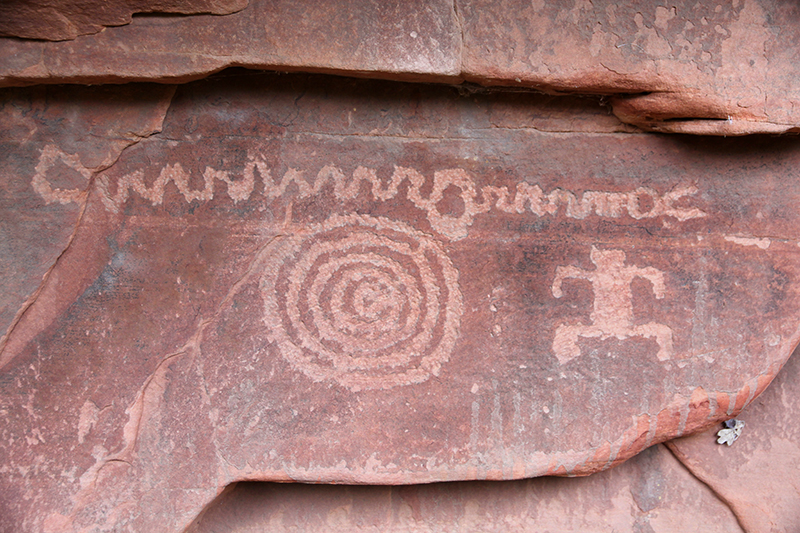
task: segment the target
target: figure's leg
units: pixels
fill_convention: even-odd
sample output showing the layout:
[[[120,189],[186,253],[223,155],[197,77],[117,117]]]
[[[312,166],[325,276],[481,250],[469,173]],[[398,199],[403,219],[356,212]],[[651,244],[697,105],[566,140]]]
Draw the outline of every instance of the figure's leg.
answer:
[[[653,324],[657,329],[657,333],[656,338],[660,348],[657,356],[660,361],[665,361],[671,359],[674,354],[672,330],[668,326],[661,324]]]
[[[672,329],[665,325],[656,323],[648,323],[648,324],[637,326],[633,329],[633,335],[642,336],[648,338],[655,337],[660,349],[656,357],[661,361],[665,361],[671,359],[674,353],[673,346],[673,342]]]
[[[576,325],[570,325],[562,324],[557,327],[553,342],[553,350],[560,364],[564,364],[576,357],[580,355],[580,349],[576,343],[578,337],[581,331],[586,328],[580,323]]]
[[[592,324],[587,326],[580,323],[574,325],[568,325],[562,324],[556,330],[553,345],[554,351],[561,365],[580,355],[581,352],[579,347],[576,343],[578,337],[591,338],[601,337],[603,334],[603,330]]]

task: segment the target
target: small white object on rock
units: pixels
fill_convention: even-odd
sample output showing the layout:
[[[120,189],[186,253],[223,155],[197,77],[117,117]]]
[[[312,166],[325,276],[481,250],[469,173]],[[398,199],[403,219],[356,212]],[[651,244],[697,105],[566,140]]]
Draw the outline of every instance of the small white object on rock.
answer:
[[[741,420],[732,419],[724,422],[725,428],[721,430],[717,433],[718,437],[717,442],[719,444],[726,444],[730,446],[739,438],[745,425],[745,422]]]

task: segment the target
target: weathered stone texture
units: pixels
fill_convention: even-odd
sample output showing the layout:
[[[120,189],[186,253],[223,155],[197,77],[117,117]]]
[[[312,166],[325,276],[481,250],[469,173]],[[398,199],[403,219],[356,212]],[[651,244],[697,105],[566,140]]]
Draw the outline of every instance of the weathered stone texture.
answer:
[[[604,531],[665,533],[679,531],[687,533],[731,533],[741,531],[733,514],[707,487],[697,482],[665,448],[659,444],[616,469],[585,478],[539,478],[521,481],[443,483],[402,487],[296,485],[290,484],[242,483],[231,488],[216,500],[187,533],[276,533],[288,531],[347,532],[495,532],[549,531],[570,532]]]
[[[130,24],[66,42],[39,42],[0,38],[0,86],[40,83],[99,83],[149,80],[171,82],[196,79],[233,65],[261,69],[325,72],[385,78],[458,83],[465,80],[485,84],[532,88],[548,92],[607,95],[620,120],[644,129],[665,132],[718,135],[796,132],[800,124],[797,47],[791,44],[800,41],[797,5],[773,0],[735,0],[718,4],[685,0],[664,5],[654,0],[624,4],[608,0],[572,3],[518,0],[430,0],[338,3],[284,0],[253,0],[241,12],[223,16],[151,16],[138,18]]]
[[[616,115],[625,122],[656,131],[722,135],[795,131],[798,125],[797,48],[792,45],[800,35],[796,4],[766,0],[711,3],[690,0],[665,3],[654,1],[621,4],[610,0],[571,3],[570,7],[558,2],[511,0],[460,0],[459,4],[464,23],[463,75],[465,79],[498,84],[515,84],[568,93],[580,92],[619,95],[611,100]]]
[[[800,430],[795,416],[800,408],[800,355],[797,351],[788,361],[768,390],[738,417],[746,422],[742,435],[731,447],[715,445],[713,438],[718,426],[696,435],[672,441],[667,445],[693,474],[713,489],[734,512],[746,531],[789,533],[797,530],[800,519]]]
[[[115,88],[62,88],[46,87],[24,90],[7,90],[0,97],[0,174],[5,178],[0,193],[0,278],[4,281],[0,303],[0,348],[5,346],[7,332],[28,308],[27,304],[71,240],[83,211],[92,173],[106,168],[114,162],[124,148],[159,130],[174,89],[168,86],[153,86],[145,90],[141,87]],[[52,308],[46,314],[57,314],[64,310]],[[5,355],[0,355],[0,364],[5,362]]]
[[[109,2],[102,0],[4,0],[0,5],[0,36],[53,41],[74,40],[77,36],[97,33],[109,26],[119,26],[131,23],[133,13],[151,13],[190,14],[205,13],[221,15],[236,12],[247,6],[248,0],[127,0],[120,2]]]
[[[717,424],[748,406],[773,378],[798,341],[800,218],[796,212],[800,148],[795,139],[703,140],[629,134],[595,102],[328,77],[235,72],[179,87],[164,117],[165,89],[148,85],[100,91],[69,89],[93,105],[99,94],[119,94],[119,106],[78,106],[71,121],[22,147],[3,152],[10,182],[57,226],[64,208],[84,210],[74,236],[0,353],[0,465],[0,527],[26,531],[180,531],[227,485],[245,480],[402,484],[438,481],[585,474],[611,468],[653,444]],[[102,132],[98,148],[69,144],[87,133],[92,131],[143,132],[123,139]],[[40,89],[13,91],[14,98],[42,107]],[[9,121],[44,129],[8,104]],[[143,107],[125,108],[125,95],[148,94]],[[113,113],[131,114],[129,127],[120,129]]]
[[[0,40],[0,77],[8,84],[39,83],[58,80],[76,83],[89,83],[154,80],[172,82],[196,79],[230,66],[287,70],[319,71],[391,77],[448,80],[459,73],[458,62],[461,39],[452,3],[444,0],[375,2],[364,0],[349,3],[346,8],[337,3],[287,0],[252,0],[247,8],[235,14],[224,16],[163,17],[153,16],[138,18],[131,24],[72,41],[58,43]]]

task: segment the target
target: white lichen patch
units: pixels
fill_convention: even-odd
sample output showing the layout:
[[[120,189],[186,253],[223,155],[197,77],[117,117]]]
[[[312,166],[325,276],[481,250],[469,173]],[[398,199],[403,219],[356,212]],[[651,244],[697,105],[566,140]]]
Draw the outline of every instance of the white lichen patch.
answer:
[[[723,237],[727,241],[736,244],[744,246],[754,246],[764,250],[768,249],[771,243],[771,240],[767,238],[762,238],[748,237],[727,235]]]

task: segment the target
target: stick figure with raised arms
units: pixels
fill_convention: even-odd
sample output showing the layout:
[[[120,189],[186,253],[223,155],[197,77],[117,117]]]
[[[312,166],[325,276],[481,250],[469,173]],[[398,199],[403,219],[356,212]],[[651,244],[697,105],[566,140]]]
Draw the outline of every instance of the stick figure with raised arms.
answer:
[[[563,295],[562,288],[562,281],[570,278],[587,280],[591,282],[594,295],[593,309],[590,315],[592,323],[588,325],[579,323],[572,325],[562,324],[557,327],[553,343],[553,349],[561,365],[580,355],[581,351],[577,343],[578,337],[607,339],[613,337],[622,340],[632,337],[655,338],[660,349],[657,354],[658,359],[662,361],[670,359],[673,354],[672,329],[665,325],[653,322],[636,326],[633,321],[633,309],[631,285],[633,279],[639,277],[650,281],[656,299],[663,299],[665,295],[664,277],[662,272],[653,267],[639,267],[625,264],[626,256],[622,250],[601,250],[592,245],[590,257],[597,269],[585,270],[572,265],[558,267],[552,287],[553,296],[560,299]]]

